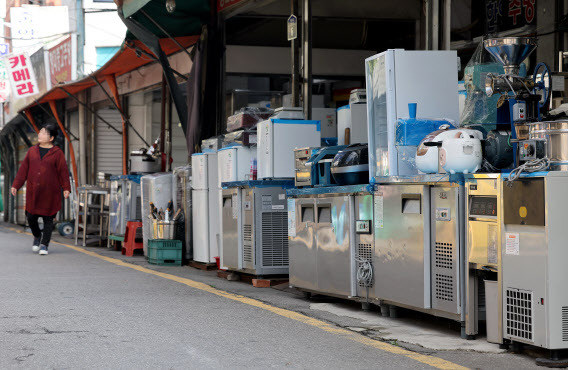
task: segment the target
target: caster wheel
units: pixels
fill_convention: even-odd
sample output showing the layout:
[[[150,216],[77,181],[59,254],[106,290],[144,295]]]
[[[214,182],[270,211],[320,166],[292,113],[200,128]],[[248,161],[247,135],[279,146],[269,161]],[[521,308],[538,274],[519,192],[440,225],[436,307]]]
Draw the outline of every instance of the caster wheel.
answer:
[[[58,226],[58,230],[60,234],[60,235],[66,237],[72,235],[74,232],[74,228],[72,223],[66,222],[67,223],[62,223]]]

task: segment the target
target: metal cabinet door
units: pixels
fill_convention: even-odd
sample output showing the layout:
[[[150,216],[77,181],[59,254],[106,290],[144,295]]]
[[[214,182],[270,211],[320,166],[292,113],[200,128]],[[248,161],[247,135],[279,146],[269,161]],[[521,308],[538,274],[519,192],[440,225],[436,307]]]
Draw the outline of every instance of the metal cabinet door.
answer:
[[[371,261],[371,266],[373,262],[374,252],[373,214],[373,195],[371,194],[355,196],[355,218],[353,222],[355,241],[354,246],[356,255],[361,259]],[[358,267],[359,268],[362,263],[354,261],[353,266],[353,279],[357,296],[364,297],[375,298],[374,283],[374,277],[371,282],[371,284],[367,288],[363,282],[358,282],[356,276]],[[362,221],[369,221],[370,225],[369,232],[357,232],[355,224],[357,220]],[[373,265],[373,274],[375,270]]]
[[[238,197],[237,193],[238,189],[224,189],[222,192],[221,211],[222,225],[222,242],[221,265],[231,270],[238,270],[239,266],[238,252],[239,244],[239,240],[238,219],[240,207],[238,204]]]
[[[250,270],[251,273],[255,273],[255,238],[255,209],[256,205],[254,199],[254,191],[250,188],[246,188],[242,190],[244,222],[243,223],[243,238],[242,265],[241,263],[242,268]]]
[[[315,199],[311,198],[299,198],[294,201],[295,212],[292,214],[295,219],[295,232],[290,232],[289,239],[289,281],[291,286],[316,291],[318,290],[317,279],[317,267],[316,260],[317,248],[315,238]]]
[[[376,296],[385,300],[417,308],[430,308],[431,304],[430,263],[430,196],[429,187],[425,185],[385,185],[379,187],[375,194],[375,288]]]
[[[317,258],[318,290],[322,292],[348,297],[352,295],[351,251],[350,244],[350,232],[352,211],[349,204],[350,196],[336,196],[338,197],[318,198],[316,202],[316,218],[317,226],[316,230]]]
[[[432,308],[455,314],[460,313],[460,285],[461,267],[459,263],[462,259],[462,235],[465,226],[460,224],[464,218],[459,215],[463,211],[460,207],[460,196],[458,187],[440,186],[432,186],[431,191],[431,218],[432,222],[431,243],[432,247],[431,264]]]

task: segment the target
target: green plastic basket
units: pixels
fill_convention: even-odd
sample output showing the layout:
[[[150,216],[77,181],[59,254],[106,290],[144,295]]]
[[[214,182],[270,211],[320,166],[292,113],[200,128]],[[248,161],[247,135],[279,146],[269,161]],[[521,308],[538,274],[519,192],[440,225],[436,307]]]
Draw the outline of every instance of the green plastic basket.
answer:
[[[182,262],[182,242],[179,240],[166,240],[148,239],[148,263],[166,266],[181,266]]]

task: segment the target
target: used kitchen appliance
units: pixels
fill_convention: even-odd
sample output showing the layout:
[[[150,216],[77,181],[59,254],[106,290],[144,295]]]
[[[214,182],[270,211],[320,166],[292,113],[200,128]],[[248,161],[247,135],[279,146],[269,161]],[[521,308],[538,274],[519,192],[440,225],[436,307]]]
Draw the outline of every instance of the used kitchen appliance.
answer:
[[[157,158],[153,156],[146,153],[146,151],[132,151],[130,154],[129,166],[131,174],[140,174],[153,173],[161,171],[161,161]]]
[[[321,133],[321,138],[338,138],[337,116],[336,108],[312,108],[312,120],[320,121]]]
[[[467,215],[466,224],[467,232],[466,299],[467,311],[465,328],[467,336],[473,336],[479,334],[479,326],[481,321],[494,324],[487,327],[487,341],[495,343],[503,343],[502,308],[503,271],[502,266],[502,235],[504,229],[503,218],[503,180],[501,174],[475,174],[467,176],[466,187],[466,205]],[[489,300],[485,289],[486,281],[494,283],[497,297],[494,305],[487,304]]]
[[[340,185],[350,185],[363,184],[367,183],[368,177],[369,160],[368,153],[368,148],[367,144],[354,144],[340,150],[335,156],[331,164],[330,171],[336,183]]]
[[[257,126],[258,134],[257,159],[258,159],[258,179],[277,178],[295,178],[294,172],[295,165],[293,152],[295,148],[312,147],[319,147],[321,142],[320,122],[311,120],[302,120],[303,115],[300,108],[296,109],[287,107],[285,111],[277,110],[275,116],[265,121],[260,122]]]
[[[223,248],[222,263],[227,269],[256,275],[271,275],[288,274],[289,255],[288,250],[288,231],[286,189],[293,187],[293,180],[268,180],[266,181],[243,181],[223,183],[222,215],[223,221]]]
[[[519,76],[520,64],[537,48],[537,39],[530,37],[504,37],[502,38],[491,38],[484,40],[484,47],[492,56],[496,62],[503,64],[505,73],[501,75],[488,73],[485,82],[486,95],[491,96],[496,93],[501,94],[497,109],[497,125],[504,125],[506,129],[511,129],[511,143],[516,164],[546,157],[546,140],[529,138],[530,123],[540,121],[543,113],[547,113],[552,91],[552,75],[549,67],[544,63],[538,63],[531,78]]]
[[[223,224],[224,220],[223,213],[227,204],[224,204],[222,183],[229,182],[251,180],[251,177],[254,175],[251,168],[256,160],[256,148],[252,148],[244,146],[234,146],[221,149],[218,153],[218,185],[219,207],[220,217],[218,221],[220,225],[219,228],[221,234],[219,238],[219,254],[221,261],[221,266],[225,268],[223,257],[224,237],[224,231]],[[240,191],[239,198],[240,200]]]
[[[220,236],[219,213],[219,201],[220,201],[218,180],[217,157],[217,152],[208,152],[204,153],[197,153],[192,155],[192,200],[193,256],[194,261],[207,264],[216,262],[215,257],[219,256],[219,241]]]
[[[120,176],[111,176],[110,181],[109,219],[109,235],[121,236],[125,235],[127,221],[132,220],[142,220],[141,201],[141,191],[140,186],[141,176],[137,175],[122,175]]]
[[[175,191],[174,206],[175,211],[179,209],[182,215],[180,221],[178,236],[182,241],[183,258],[187,261],[192,259],[192,206],[191,168],[191,166],[186,166],[180,167],[173,169]]]
[[[367,114],[367,108],[366,104],[354,104],[356,103],[337,108],[338,132],[338,145],[348,145],[352,143],[368,143]]]
[[[408,103],[417,103],[420,108],[420,115],[424,117],[449,119],[455,122],[459,122],[458,94],[457,85],[458,70],[457,53],[453,51],[408,51],[400,49],[391,49],[366,59],[365,63],[369,138],[369,161],[370,181],[378,177],[412,175],[416,172],[408,173],[399,166],[399,153],[397,153],[395,138],[397,119],[407,117]],[[434,88],[437,93],[432,93]]]
[[[244,146],[232,146],[221,149],[217,152],[218,158],[218,180],[219,188],[221,188],[221,183],[226,182],[247,180],[251,179],[251,165],[253,160],[256,159],[256,148],[252,148]]]
[[[464,302],[465,286],[465,230],[464,219],[465,199],[464,186],[452,181],[448,176],[440,179],[440,175],[431,177],[424,175],[414,181],[400,178],[381,179],[381,185],[376,186],[374,196],[374,255],[373,266],[375,270],[375,295],[386,305],[405,307],[461,322],[465,322],[465,306]]]
[[[172,173],[156,173],[147,175],[141,177],[141,183],[142,195],[141,199],[142,203],[143,242],[144,255],[147,256],[148,241],[152,236],[152,221],[149,217],[151,214],[151,203],[158,209],[166,210],[168,203],[174,199],[174,179]]]
[[[374,240],[373,239],[373,195],[368,192],[366,185],[301,189],[292,189],[287,191],[288,199],[288,231],[290,239],[290,286],[308,292],[324,294],[352,299],[376,299],[372,273],[360,274],[362,278],[358,280],[358,271],[372,266]]]
[[[568,280],[566,237],[566,210],[568,206],[568,198],[564,195],[568,184],[568,173],[562,171],[526,175],[517,180],[502,185],[502,200],[504,232],[502,236],[502,312],[503,337],[512,341],[525,343],[551,350],[551,358],[558,357],[558,350],[568,348],[568,292],[565,285]]]
[[[319,148],[315,147],[309,147],[305,148],[300,148],[294,149],[295,173],[295,186],[298,187],[311,186],[311,166],[307,163],[313,155]]]

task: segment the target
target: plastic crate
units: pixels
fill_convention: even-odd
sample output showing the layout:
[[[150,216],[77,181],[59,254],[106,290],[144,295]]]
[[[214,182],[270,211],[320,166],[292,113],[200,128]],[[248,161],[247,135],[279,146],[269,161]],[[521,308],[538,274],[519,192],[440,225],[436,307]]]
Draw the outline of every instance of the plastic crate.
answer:
[[[179,240],[160,240],[148,239],[148,263],[166,266],[182,266],[182,242]]]

